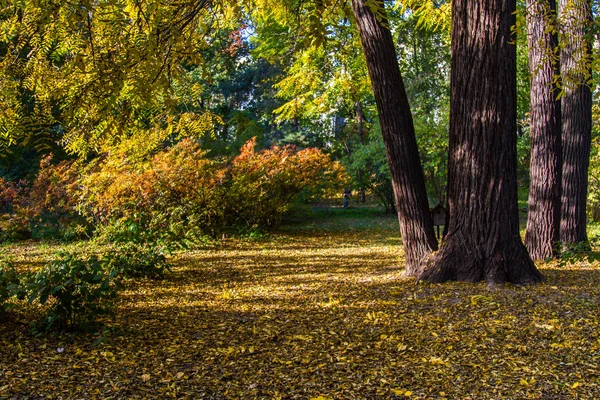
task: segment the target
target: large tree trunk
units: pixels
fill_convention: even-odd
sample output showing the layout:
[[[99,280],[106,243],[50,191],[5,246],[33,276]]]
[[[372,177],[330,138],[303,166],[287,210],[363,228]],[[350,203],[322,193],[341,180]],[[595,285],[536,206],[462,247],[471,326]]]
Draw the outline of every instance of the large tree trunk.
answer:
[[[556,0],[527,0],[528,37],[530,82],[530,130],[531,144],[530,181],[528,215],[525,243],[532,259],[545,259],[555,255],[560,229],[562,151],[561,148],[561,106],[558,98],[559,90],[554,82],[554,77],[559,73],[558,64],[554,58],[554,50],[558,45],[557,35],[551,32],[556,22]]]
[[[511,37],[511,28],[515,23],[515,0],[453,0],[453,13],[451,77],[451,94],[448,195],[450,212],[449,229],[440,249],[430,260],[421,278],[432,283],[453,280],[474,282],[484,280],[491,284],[510,282],[517,284],[534,283],[544,279],[537,270],[520,238],[517,202],[516,117],[516,49]]]
[[[420,161],[413,123],[407,96],[401,76],[392,37],[385,20],[378,20],[364,0],[352,0],[353,9],[360,35],[379,115],[380,123],[393,183],[401,232],[406,258],[405,276],[419,276],[429,255],[438,248],[430,213],[423,173]],[[375,4],[383,11],[383,1],[376,0]]]
[[[559,0],[560,17],[563,29],[561,37],[563,47],[560,54],[564,94],[562,98],[562,136],[563,156],[562,201],[560,232],[560,240],[564,246],[569,247],[578,243],[587,243],[586,224],[586,206],[588,182],[588,173],[591,143],[592,109],[592,92],[586,81],[586,76],[591,73],[590,58],[591,46],[586,34],[592,20],[590,2],[586,0]]]

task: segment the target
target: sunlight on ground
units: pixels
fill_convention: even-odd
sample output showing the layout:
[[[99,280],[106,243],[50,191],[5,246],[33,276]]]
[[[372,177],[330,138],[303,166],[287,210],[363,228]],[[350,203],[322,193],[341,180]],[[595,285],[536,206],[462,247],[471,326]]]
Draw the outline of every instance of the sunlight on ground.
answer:
[[[396,229],[346,229],[323,231],[306,235],[302,229],[287,231],[255,243],[229,239],[220,244],[175,255],[173,272],[163,281],[140,280],[127,283],[106,343],[93,346],[94,337],[58,333],[39,338],[31,337],[21,320],[30,316],[13,313],[0,327],[0,398],[218,398],[389,398],[586,398],[600,398],[600,331],[598,326],[600,295],[600,264],[596,261],[568,265],[550,264],[541,266],[548,281],[534,287],[498,287],[490,290],[483,284],[428,285],[400,279],[402,258]],[[11,247],[12,252],[25,251],[20,263],[45,260],[56,248],[27,245]]]

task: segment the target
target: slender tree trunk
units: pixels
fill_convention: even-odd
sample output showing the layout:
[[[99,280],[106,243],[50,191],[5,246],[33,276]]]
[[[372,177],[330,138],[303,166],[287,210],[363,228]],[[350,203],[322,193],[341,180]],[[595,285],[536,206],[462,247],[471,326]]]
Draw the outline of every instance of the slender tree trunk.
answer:
[[[560,229],[562,151],[561,146],[561,106],[558,98],[559,90],[554,82],[554,77],[559,73],[558,64],[554,56],[558,43],[557,35],[552,32],[556,22],[556,0],[527,0],[528,37],[530,80],[530,132],[531,142],[530,181],[528,215],[525,243],[532,259],[545,259],[555,255]]]
[[[520,284],[542,281],[542,276],[537,270],[520,238],[517,202],[516,117],[516,49],[511,37],[511,28],[515,23],[516,0],[453,0],[453,14],[451,76],[451,105],[450,118],[448,195],[450,212],[449,229],[439,251],[431,258],[421,278],[433,282],[453,280],[474,282],[484,280],[491,284],[509,282]]]
[[[365,145],[364,130],[364,116],[362,104],[359,100],[356,104],[357,131],[357,134],[361,145]],[[359,192],[359,200],[362,204],[366,203],[366,193],[365,182],[363,182],[364,177],[364,173],[363,169],[358,171],[358,179],[360,183]]]
[[[591,144],[592,106],[592,91],[585,81],[591,72],[590,65],[591,46],[586,33],[593,19],[589,0],[559,0],[560,17],[562,25],[562,33],[561,38],[563,45],[560,55],[564,94],[562,98],[562,137],[563,155],[562,202],[560,232],[560,240],[565,247],[588,242],[586,231],[586,208],[588,181],[588,173]]]
[[[410,108],[399,68],[392,37],[385,20],[378,20],[364,0],[352,0],[353,9],[359,31],[376,102],[394,189],[402,238],[406,257],[405,276],[418,276],[422,271],[427,257],[437,249],[437,240],[434,232],[418,150]],[[376,0],[375,4],[383,11],[383,1]]]

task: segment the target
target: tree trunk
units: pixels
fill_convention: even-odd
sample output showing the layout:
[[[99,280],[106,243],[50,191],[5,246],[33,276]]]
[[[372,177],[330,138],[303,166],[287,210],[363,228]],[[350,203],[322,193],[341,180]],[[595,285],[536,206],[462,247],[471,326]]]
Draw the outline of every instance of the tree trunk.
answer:
[[[362,104],[359,100],[356,104],[357,131],[357,134],[361,145],[365,145],[364,130],[364,116]],[[362,169],[358,171],[358,179],[360,184],[359,191],[359,200],[361,204],[366,203],[366,193],[365,182],[363,182],[364,176],[364,172]]]
[[[385,20],[378,20],[364,0],[352,0],[353,9],[360,35],[379,115],[381,129],[391,173],[406,259],[405,276],[419,276],[429,255],[437,249],[437,240],[434,232],[418,150],[410,108],[398,64],[392,37]],[[376,0],[375,4],[383,11],[383,1]]]
[[[531,140],[530,183],[527,227],[525,239],[525,244],[533,260],[552,257],[556,251],[556,244],[559,240],[560,223],[562,159],[561,148],[561,119],[560,102],[557,98],[560,91],[554,81],[555,75],[559,74],[559,69],[554,57],[554,50],[558,44],[557,35],[552,33],[552,29],[556,22],[556,0],[527,0],[528,37],[530,82],[530,134]]]
[[[559,0],[560,17],[563,31],[561,37],[564,46],[560,54],[564,94],[562,98],[562,138],[563,156],[562,201],[560,231],[560,240],[565,247],[588,242],[586,231],[586,206],[588,182],[588,173],[591,143],[592,109],[592,92],[586,81],[586,75],[591,74],[590,63],[591,45],[586,36],[588,28],[593,20],[589,0]]]
[[[429,261],[421,279],[432,282],[454,280],[474,282],[484,280],[491,284],[508,282],[519,284],[539,282],[544,278],[537,270],[520,238],[517,201],[516,118],[516,49],[511,37],[511,28],[515,23],[516,0],[453,0],[453,14],[451,76],[451,105],[450,118],[448,195],[450,216],[448,233],[439,250]]]

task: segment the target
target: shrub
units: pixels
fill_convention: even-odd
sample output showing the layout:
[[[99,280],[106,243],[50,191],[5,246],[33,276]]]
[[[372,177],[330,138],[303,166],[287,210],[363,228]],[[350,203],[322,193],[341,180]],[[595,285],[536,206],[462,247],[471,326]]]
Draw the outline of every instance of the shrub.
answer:
[[[114,255],[107,259],[112,267],[118,270],[121,275],[128,278],[134,278],[139,277],[159,279],[163,277],[166,272],[171,270],[171,266],[167,261],[163,250],[156,245],[128,243],[115,248]]]
[[[38,238],[51,237],[58,237],[69,240],[83,237],[90,230],[83,217],[76,210],[79,200],[79,182],[80,174],[78,165],[72,161],[62,161],[56,164],[52,162],[54,157],[50,155],[40,160],[40,169],[28,192],[28,204],[33,236]]]
[[[103,227],[100,232],[111,241],[152,241],[160,239],[167,240],[197,240],[200,235],[215,235],[222,229],[223,221],[222,197],[224,185],[220,163],[204,158],[205,153],[197,144],[190,140],[184,140],[172,148],[158,154],[148,162],[131,162],[109,158],[103,161],[82,181],[84,204],[79,208]]]
[[[16,272],[13,265],[9,262],[5,260],[0,260],[0,311],[4,311],[7,307],[7,302],[11,297],[19,295],[20,283],[19,275]]]
[[[303,192],[309,195],[306,199],[317,196],[331,187],[338,185],[340,191],[345,182],[344,172],[340,164],[332,161],[329,156],[315,148],[299,150],[293,145],[276,146],[256,152],[256,139],[254,138],[242,147],[240,155],[232,160],[230,170],[231,183],[227,199],[231,211],[228,215],[233,215],[236,219],[233,224],[243,223],[249,229],[266,229],[280,225],[283,216],[292,203],[293,199]]]
[[[318,149],[299,150],[292,146],[275,147],[260,151],[255,150],[256,143],[254,139],[244,145],[239,156],[228,162],[221,160],[209,159],[196,141],[186,139],[171,148],[157,154],[152,159],[143,162],[109,157],[98,164],[82,181],[82,200],[79,209],[102,226],[101,232],[108,240],[143,242],[160,240],[164,242],[197,241],[207,236],[215,238],[224,231],[232,230],[248,232],[258,229],[268,229],[278,225],[294,199],[302,192],[312,191],[312,195],[322,191],[333,182],[339,182],[343,171],[341,167]]]
[[[106,259],[93,255],[85,259],[79,259],[74,254],[64,253],[59,253],[57,259],[52,262],[45,268],[30,277],[27,289],[30,303],[37,302],[43,306],[47,306],[47,311],[43,319],[37,322],[36,330],[49,330],[55,327],[63,329],[78,329],[86,331],[94,330],[99,324],[99,317],[113,317],[115,301],[120,286],[117,280],[117,270],[105,268],[111,263]]]
[[[28,195],[27,188],[28,184],[26,181],[12,182],[0,178],[0,241],[14,241],[26,239],[31,237],[30,224],[30,217],[27,206],[27,199]]]
[[[67,239],[73,239],[82,236],[87,233],[88,227],[83,218],[75,211],[78,203],[78,184],[79,174],[77,166],[73,162],[63,161],[57,164],[52,164],[52,155],[41,159],[38,174],[32,184],[24,181],[14,182],[6,181],[0,178],[0,239],[13,241],[35,237],[61,237]]]

